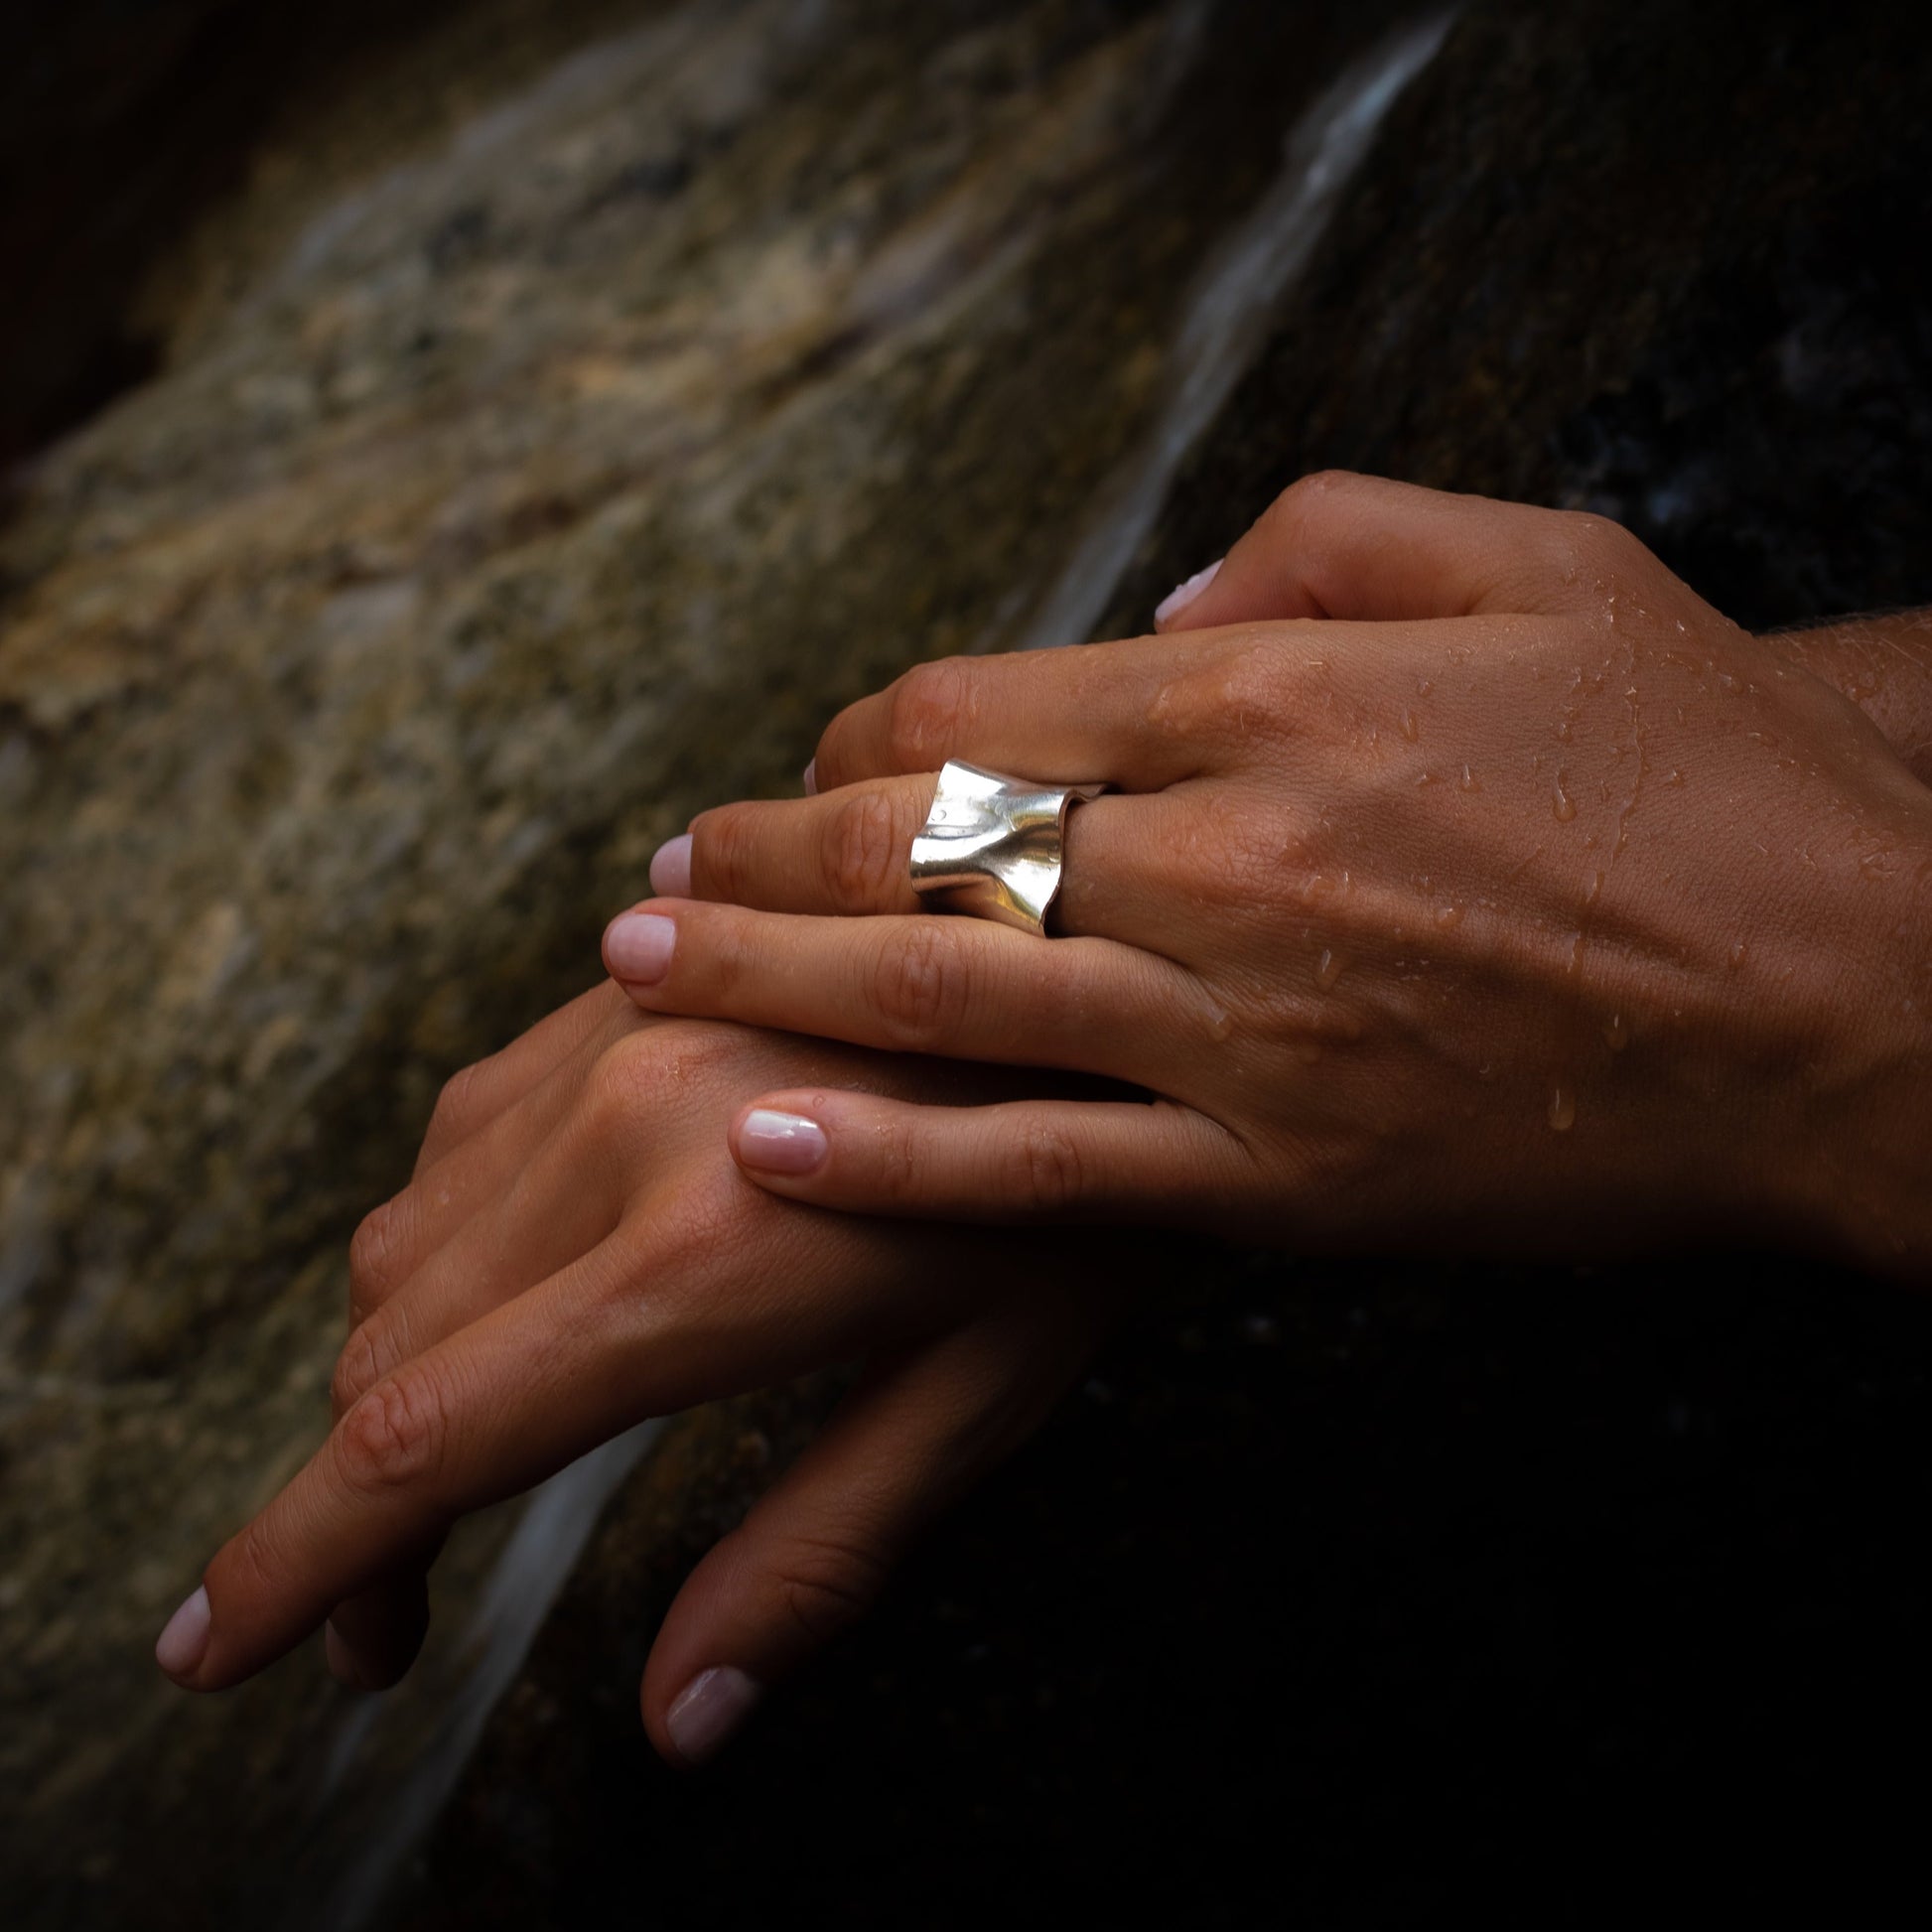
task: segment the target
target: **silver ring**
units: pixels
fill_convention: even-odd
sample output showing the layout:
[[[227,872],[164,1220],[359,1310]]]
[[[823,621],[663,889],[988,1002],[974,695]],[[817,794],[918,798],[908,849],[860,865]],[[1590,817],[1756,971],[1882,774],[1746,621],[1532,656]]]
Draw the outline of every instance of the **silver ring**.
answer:
[[[909,874],[915,893],[937,896],[942,908],[993,920],[1040,935],[1061,883],[1064,819],[1072,802],[1093,799],[1107,788],[1104,784],[1049,786],[997,773],[958,759],[944,764],[925,825],[911,844]]]

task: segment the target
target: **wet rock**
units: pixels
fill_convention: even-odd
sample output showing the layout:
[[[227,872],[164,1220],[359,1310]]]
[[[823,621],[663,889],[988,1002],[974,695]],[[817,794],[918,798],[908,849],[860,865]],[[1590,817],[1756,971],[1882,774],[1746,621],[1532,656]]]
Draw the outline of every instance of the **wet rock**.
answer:
[[[1430,1919],[1538,1843],[1575,1843],[1575,1870],[1665,1862],[1657,1816],[1693,1815],[1728,1882],[1708,1791],[1747,1791],[1767,1828],[1861,1757],[1863,1713],[1932,1710],[1911,1660],[1928,1605],[1896,1555],[1926,1512],[1926,1310],[1893,1294],[1788,1267],[1594,1275],[1174,1262],[1188,1302],[1135,1323],[1037,1447],[935,1539],[871,1626],[772,1708],[716,1777],[676,1781],[647,1754],[633,1701],[647,1635],[685,1568],[802,1440],[829,1391],[774,1393],[670,1425],[622,1486],[481,1737],[479,1606],[524,1517],[486,1517],[452,1547],[422,1671],[371,1718],[305,1658],[210,1706],[156,1684],[146,1649],[209,1547],[315,1441],[354,1217],[402,1173],[439,1078],[574,991],[657,838],[721,794],[785,788],[828,710],[915,657],[1088,627],[1127,629],[1297,473],[1327,462],[1621,513],[1717,601],[1754,622],[1932,596],[1926,558],[1923,36],[1879,10],[1469,7],[1318,221],[1283,145],[1385,22],[1262,7],[745,5],[571,14],[486,6],[461,32],[438,12],[352,77],[321,72],[246,137],[250,164],[154,261],[137,303],[160,370],[32,466],[0,542],[0,1440],[6,1865],[35,1924],[337,1923],[364,1904],[398,1924],[543,1923],[604,1913],[749,1923],[829,1903],[859,1926],[1171,1910],[1191,1925],[1278,1916]],[[1269,242],[1301,253],[1252,314],[1200,301]],[[1067,558],[1129,563],[1069,586]],[[455,1792],[426,1838],[411,1806]]]
[[[207,98],[277,97],[242,117],[226,195],[201,201],[131,300],[158,371],[19,472],[0,543],[0,1360],[1,1548],[6,1863],[38,1924],[261,1922],[329,1895],[288,1849],[313,1830],[325,1846],[440,1738],[457,1689],[479,1668],[460,1635],[516,1519],[470,1525],[442,1565],[442,1644],[373,1725],[304,1657],[223,1701],[185,1701],[154,1675],[151,1638],[217,1541],[296,1466],[322,1429],[353,1221],[403,1177],[439,1081],[594,979],[599,925],[636,891],[654,843],[717,798],[787,788],[829,713],[916,657],[1007,641],[1051,595],[1106,483],[1131,463],[1176,381],[1171,350],[1205,263],[1280,169],[1283,120],[1376,26],[1382,12],[1288,37],[1268,10],[1023,0],[1004,5],[582,7],[554,19],[510,2],[460,14],[428,9],[341,66],[287,72],[275,34],[229,9],[183,8],[207,62],[240,64]]]

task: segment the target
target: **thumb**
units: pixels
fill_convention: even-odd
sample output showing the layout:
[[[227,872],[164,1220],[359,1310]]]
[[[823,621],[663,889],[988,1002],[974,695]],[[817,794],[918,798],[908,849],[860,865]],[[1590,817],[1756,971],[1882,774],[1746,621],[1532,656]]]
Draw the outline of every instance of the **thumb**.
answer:
[[[1621,527],[1600,517],[1446,492],[1340,471],[1306,476],[1281,494],[1221,561],[1183,582],[1156,611],[1156,629],[1165,633],[1251,622],[1306,619],[1399,621],[1494,613],[1548,615],[1584,609],[1599,600],[1606,582],[1628,577],[1649,582],[1666,574],[1661,564]]]
[[[735,1530],[708,1553],[676,1596],[653,1647],[640,1688],[643,1720],[654,1746],[671,1764],[699,1765],[722,1749],[772,1687],[867,1610],[917,1534],[1036,1428],[1086,1357],[1098,1327],[1097,1301],[1068,1292],[1014,1302],[874,1372],[844,1402],[823,1434]]]

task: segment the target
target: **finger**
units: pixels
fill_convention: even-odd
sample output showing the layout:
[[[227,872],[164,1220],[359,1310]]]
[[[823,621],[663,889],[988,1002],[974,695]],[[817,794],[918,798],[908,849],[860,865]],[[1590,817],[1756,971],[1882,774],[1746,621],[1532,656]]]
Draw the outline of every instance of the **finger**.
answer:
[[[929,775],[876,780],[798,801],[753,801],[720,807],[694,820],[683,865],[652,866],[652,884],[660,897],[689,897],[780,913],[828,915],[932,912],[909,883],[910,850],[928,815],[936,781]],[[1173,888],[1161,859],[1185,847],[1169,792],[1149,796],[1106,796],[1072,806],[1064,824],[1064,882],[1051,915],[1055,932],[1112,938],[1162,951],[1173,936]]]
[[[649,1412],[622,1375],[613,1373],[611,1324],[592,1313],[620,1307],[621,1245],[613,1240],[550,1282],[404,1365],[358,1400],[302,1471],[212,1559],[204,1576],[199,1641],[182,1640],[157,1652],[168,1673],[187,1688],[209,1691],[240,1682],[313,1632],[336,1607],[433,1547],[457,1515],[526,1488]]]
[[[325,1626],[325,1656],[331,1673],[346,1688],[369,1692],[389,1689],[406,1675],[420,1653],[429,1627],[428,1574],[443,1541],[440,1537],[387,1570],[369,1587],[335,1606]]]
[[[680,1590],[655,1641],[640,1688],[644,1724],[657,1749],[672,1763],[692,1765],[716,1755],[761,1696],[867,1608],[917,1534],[1036,1428],[1086,1356],[1095,1325],[1088,1302],[1060,1294],[1011,1305],[897,1362],[849,1397],[824,1433],[734,1532],[709,1553]]]
[[[747,1175],[771,1191],[821,1206],[872,1214],[1007,1224],[1100,1219],[1144,1225],[1206,1220],[1221,1228],[1242,1210],[1249,1158],[1237,1137],[1195,1110],[1170,1102],[1027,1101],[976,1107],[921,1106],[854,1091],[811,1089],[765,1095],[740,1112],[729,1129],[732,1152]]]
[[[1330,618],[1364,621],[1405,621],[1486,614],[1553,615],[1590,608],[1618,578],[1657,579],[1663,568],[1635,538],[1604,518],[1430,489],[1377,478],[1330,472],[1304,478],[1278,497],[1222,561],[1178,587],[1155,614],[1162,634],[1261,621]]]
[[[639,1006],[902,1051],[1094,1073],[1163,1087],[1167,1077],[1197,1066],[1219,1012],[1194,974],[1173,962],[1110,940],[1078,937],[1043,939],[978,919],[937,914],[852,919],[773,914],[692,901],[656,900],[613,923],[604,941],[608,966]]]
[[[350,1331],[381,1308],[479,1214],[494,1218],[506,1194],[570,1109],[581,1090],[581,1059],[602,1050],[615,1000],[623,997],[607,982],[601,990],[602,1022],[483,1124],[454,1146],[435,1164],[420,1168],[408,1186],[365,1216],[351,1240],[349,1252]]]
[[[1198,749],[1186,735],[1160,723],[1161,696],[1181,669],[1198,670],[1200,652],[1152,637],[988,657],[951,657],[916,666],[883,691],[848,708],[825,730],[813,763],[818,792],[890,775],[935,771],[950,759],[962,759],[1053,785],[1105,781],[1127,791],[1153,791],[1194,774],[1201,766]]]
[[[531,1157],[526,1141],[486,1207],[453,1230],[444,1245],[424,1255],[408,1279],[352,1325],[332,1377],[332,1410],[338,1423],[367,1391],[411,1357],[424,1352],[598,1246],[616,1229],[622,1197],[611,1168],[612,1138],[595,1115],[572,1131],[550,1133]],[[329,1620],[325,1643],[331,1669],[345,1685],[364,1690],[387,1688],[408,1671],[427,1632],[426,1573],[437,1551],[433,1545],[384,1575],[368,1589],[337,1606]],[[528,1096],[501,1121],[524,1115],[540,1096]]]
[[[441,1090],[414,1167],[419,1176],[523,1096],[611,1020],[611,988],[605,983],[587,991],[534,1026],[501,1050],[459,1070]]]

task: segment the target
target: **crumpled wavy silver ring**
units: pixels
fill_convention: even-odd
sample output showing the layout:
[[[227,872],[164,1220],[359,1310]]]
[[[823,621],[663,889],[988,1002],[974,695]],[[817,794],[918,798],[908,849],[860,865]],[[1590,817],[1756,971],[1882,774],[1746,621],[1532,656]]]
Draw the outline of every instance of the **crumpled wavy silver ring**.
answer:
[[[991,771],[962,760],[949,760],[943,767],[925,824],[910,846],[910,885],[921,895],[932,895],[941,908],[992,920],[1044,936],[1046,919],[1062,881],[1064,819],[1072,802],[1093,799],[1108,788],[1103,783],[1051,786]]]

